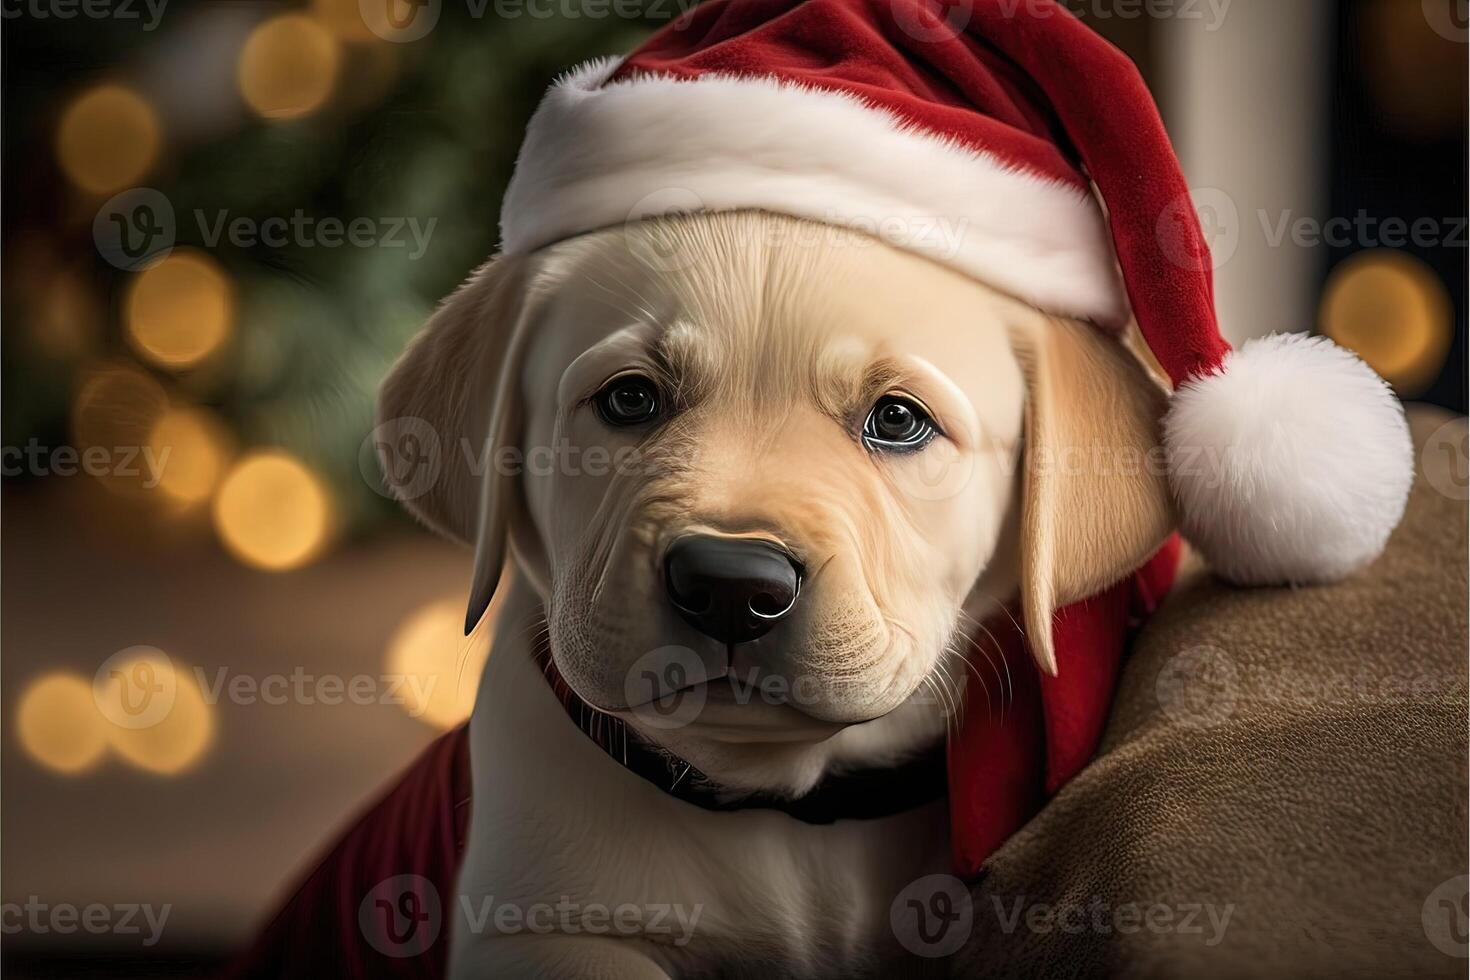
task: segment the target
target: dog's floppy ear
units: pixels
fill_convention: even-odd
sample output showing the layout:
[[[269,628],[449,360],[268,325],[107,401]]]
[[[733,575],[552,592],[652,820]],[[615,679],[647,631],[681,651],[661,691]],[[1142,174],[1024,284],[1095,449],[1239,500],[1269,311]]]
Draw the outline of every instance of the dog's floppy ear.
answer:
[[[516,489],[514,475],[495,465],[498,451],[517,442],[520,418],[517,380],[526,258],[492,258],[447,298],[392,369],[379,390],[376,437],[387,484],[397,499],[420,520],[443,535],[476,546],[476,559],[466,631],[470,632],[490,603],[504,561],[507,517]],[[395,464],[410,462],[407,474],[394,471]]]
[[[1021,599],[1030,645],[1041,668],[1051,675],[1057,671],[1051,624],[1054,610],[1104,590],[1140,566],[1160,545],[1176,524],[1160,448],[1160,419],[1168,402],[1162,389],[1123,344],[1088,325],[1064,319],[1041,316],[1012,328],[1011,337],[1027,383],[1022,519]]]

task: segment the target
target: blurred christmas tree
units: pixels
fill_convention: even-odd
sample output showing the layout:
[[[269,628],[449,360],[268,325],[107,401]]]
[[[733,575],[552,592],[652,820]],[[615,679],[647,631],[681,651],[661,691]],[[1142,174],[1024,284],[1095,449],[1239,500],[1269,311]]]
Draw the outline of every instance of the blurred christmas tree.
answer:
[[[301,499],[332,512],[296,535],[322,536],[325,524],[354,535],[399,517],[370,481],[372,459],[364,453],[376,384],[436,303],[496,247],[498,206],[526,121],[551,77],[587,57],[622,51],[680,10],[667,0],[611,4],[599,0],[499,1],[319,0],[306,8],[173,1],[155,18],[139,3],[135,19],[19,16],[5,31],[4,443],[116,450],[133,443],[169,451],[162,494],[132,494],[137,506],[206,512],[236,556],[263,567],[293,567],[320,552],[319,541],[275,540],[303,521]],[[434,27],[417,40],[368,22],[386,1],[400,25],[436,13]],[[292,467],[244,466],[266,450]]]

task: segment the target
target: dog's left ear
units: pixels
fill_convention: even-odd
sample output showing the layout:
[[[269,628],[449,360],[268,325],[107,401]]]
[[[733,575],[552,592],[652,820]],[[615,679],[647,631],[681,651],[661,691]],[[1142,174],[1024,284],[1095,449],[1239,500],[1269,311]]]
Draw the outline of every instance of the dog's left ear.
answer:
[[[465,633],[476,625],[492,599],[505,557],[507,517],[518,488],[511,468],[497,465],[499,451],[518,442],[520,425],[518,371],[527,258],[492,258],[446,300],[392,369],[380,388],[375,432],[389,489],[410,512],[440,534],[476,547],[476,559]],[[407,474],[394,474],[395,462],[409,462]]]
[[[1022,519],[1021,600],[1030,646],[1040,667],[1049,674],[1057,673],[1051,618],[1056,609],[1095,594],[1125,577],[1155,552],[1176,524],[1160,443],[1160,421],[1168,402],[1163,390],[1122,343],[1088,324],[1039,315],[1011,328],[1011,339],[1027,383]]]

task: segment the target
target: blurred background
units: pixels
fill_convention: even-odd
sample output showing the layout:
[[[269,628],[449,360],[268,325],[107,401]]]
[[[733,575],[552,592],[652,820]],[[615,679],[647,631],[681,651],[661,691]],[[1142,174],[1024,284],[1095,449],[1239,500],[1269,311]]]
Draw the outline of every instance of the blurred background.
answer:
[[[412,525],[382,494],[371,433],[374,386],[437,301],[495,248],[498,204],[526,121],[550,78],[579,60],[626,50],[693,0],[227,0],[3,0],[3,469],[0,868],[5,976],[197,976],[238,948],[311,854],[431,739],[467,716],[486,649],[459,636],[469,557]],[[1466,410],[1466,5],[1464,0],[1085,0],[1067,5],[1135,58],[1155,91],[1183,159],[1215,254],[1223,321],[1232,340],[1282,330],[1317,330],[1356,350],[1407,399]]]

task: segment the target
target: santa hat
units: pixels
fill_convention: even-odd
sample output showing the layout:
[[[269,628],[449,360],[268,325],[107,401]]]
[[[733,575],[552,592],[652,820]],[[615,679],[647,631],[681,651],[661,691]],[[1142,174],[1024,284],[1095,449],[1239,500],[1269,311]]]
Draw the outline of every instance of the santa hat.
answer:
[[[1211,258],[1187,186],[1152,99],[1131,61],[1050,0],[709,0],[668,26],[625,59],[592,63],[570,73],[550,90],[532,120],[502,210],[503,249],[523,253],[580,233],[664,212],[758,209],[866,231],[966,273],[1043,310],[1119,332],[1131,317],[1176,390],[1163,426],[1166,456],[1184,533],[1222,576],[1242,584],[1323,582],[1339,578],[1377,557],[1402,513],[1412,475],[1412,452],[1403,411],[1385,384],[1357,358],[1323,339],[1290,334],[1253,341],[1234,352],[1221,336],[1214,311]]]

